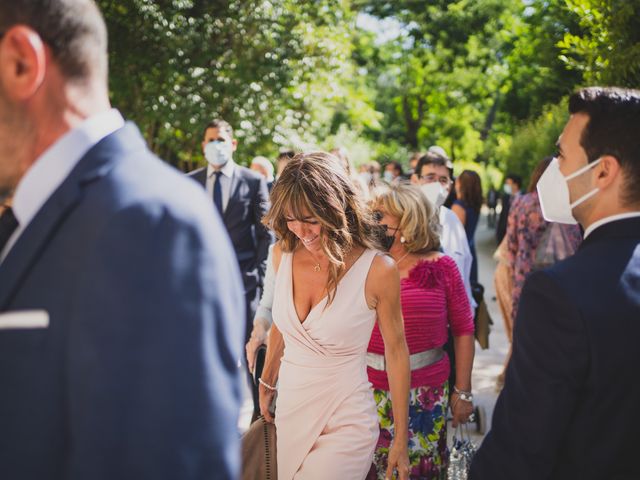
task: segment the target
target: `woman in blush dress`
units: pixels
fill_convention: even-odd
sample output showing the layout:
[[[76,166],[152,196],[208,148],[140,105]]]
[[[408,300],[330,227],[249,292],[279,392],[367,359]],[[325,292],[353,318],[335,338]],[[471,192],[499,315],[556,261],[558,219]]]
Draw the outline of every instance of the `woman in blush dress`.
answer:
[[[373,201],[385,234],[383,241],[398,265],[401,279],[401,305],[406,337],[410,353],[411,376],[409,414],[409,451],[411,479],[445,479],[447,464],[447,407],[451,405],[454,427],[460,422],[466,422],[473,409],[471,390],[471,375],[474,353],[474,329],[472,313],[461,276],[453,259],[439,252],[440,246],[437,220],[425,195],[417,186],[398,185],[381,192]],[[375,456],[375,465],[367,479],[385,479],[389,444],[396,434],[393,423],[395,417],[394,400],[390,394],[384,354],[386,341],[376,327],[373,332],[367,353],[368,374],[373,386],[380,424],[380,435]],[[447,341],[449,324],[451,328],[455,353],[456,385],[449,385],[450,360],[442,348]]]
[[[376,318],[385,340],[390,388],[394,401],[397,439],[389,453],[389,474],[395,469],[401,479],[408,479],[408,408],[409,366],[399,301],[399,277],[395,263],[388,257],[379,253],[370,234],[376,227],[372,217],[368,215],[352,183],[334,156],[321,152],[297,155],[284,169],[271,194],[272,206],[264,221],[280,238],[273,251],[276,279],[272,312],[274,321],[270,334],[265,365],[260,382],[260,409],[267,421],[274,421],[268,407],[277,387],[276,414],[278,477],[282,480],[340,479],[363,480],[370,468],[378,435],[376,410],[366,370],[366,350]]]

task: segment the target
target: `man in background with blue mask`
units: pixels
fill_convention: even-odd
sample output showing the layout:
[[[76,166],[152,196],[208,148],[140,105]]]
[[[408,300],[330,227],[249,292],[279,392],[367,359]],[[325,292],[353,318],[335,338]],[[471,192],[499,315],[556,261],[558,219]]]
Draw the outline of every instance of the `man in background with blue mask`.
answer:
[[[550,222],[578,223],[585,229],[584,240],[574,256],[529,276],[524,287],[515,321],[513,353],[506,375],[505,386],[497,402],[491,431],[485,439],[472,464],[471,479],[623,479],[640,478],[640,464],[637,460],[637,433],[640,428],[638,411],[640,358],[638,343],[640,336],[640,90],[593,87],[576,92],[569,100],[570,118],[558,142],[558,153],[537,184],[544,218]]]
[[[273,237],[260,221],[270,206],[266,180],[258,173],[235,163],[232,157],[237,147],[237,141],[233,136],[233,128],[223,119],[215,119],[204,128],[202,147],[207,165],[188,174],[204,187],[221,217],[232,242],[243,279],[246,308],[246,318],[237,320],[245,324],[245,345],[252,330],[254,316],[259,302],[263,280],[265,274],[268,249]],[[254,408],[259,409],[257,398],[257,389],[254,388]]]

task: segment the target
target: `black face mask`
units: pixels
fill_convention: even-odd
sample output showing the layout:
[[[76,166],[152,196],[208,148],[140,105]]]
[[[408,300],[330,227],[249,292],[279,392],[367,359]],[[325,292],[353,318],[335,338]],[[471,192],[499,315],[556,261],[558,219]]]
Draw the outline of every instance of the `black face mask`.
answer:
[[[374,234],[378,243],[384,251],[388,252],[393,244],[395,239],[395,235],[390,236],[386,234],[386,229],[381,227],[374,231]]]

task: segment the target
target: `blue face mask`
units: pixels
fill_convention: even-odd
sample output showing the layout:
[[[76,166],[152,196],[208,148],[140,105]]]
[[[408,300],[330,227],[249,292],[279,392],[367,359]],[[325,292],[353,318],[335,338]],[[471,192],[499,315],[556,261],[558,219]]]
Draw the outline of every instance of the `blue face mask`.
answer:
[[[503,186],[503,190],[507,195],[511,195],[512,193],[512,187],[510,184],[506,184]]]
[[[206,144],[204,150],[205,159],[213,166],[218,167],[225,165],[232,157],[231,145],[227,142],[219,141],[213,141]]]

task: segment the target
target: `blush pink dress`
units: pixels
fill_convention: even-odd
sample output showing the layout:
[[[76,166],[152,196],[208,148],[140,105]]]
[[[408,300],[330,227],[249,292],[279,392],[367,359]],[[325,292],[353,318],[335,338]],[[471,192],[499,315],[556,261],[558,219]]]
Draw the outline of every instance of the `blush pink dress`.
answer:
[[[285,347],[279,374],[275,421],[277,429],[277,456],[279,480],[347,479],[352,480],[364,479],[371,466],[375,447],[379,433],[378,422],[371,385],[368,380],[366,368],[366,351],[377,313],[368,307],[365,297],[365,283],[372,262],[378,252],[366,249],[339,281],[333,302],[328,307],[326,297],[313,307],[303,322],[298,318],[293,299],[292,268],[292,253],[283,253],[276,280],[273,307],[273,320],[283,336]]]

